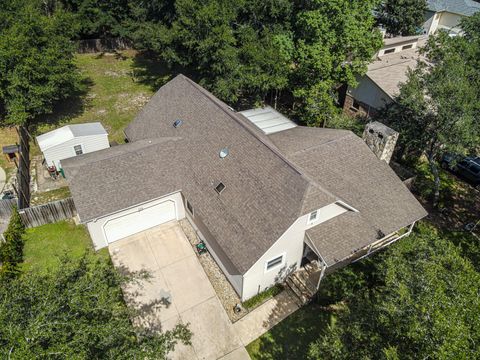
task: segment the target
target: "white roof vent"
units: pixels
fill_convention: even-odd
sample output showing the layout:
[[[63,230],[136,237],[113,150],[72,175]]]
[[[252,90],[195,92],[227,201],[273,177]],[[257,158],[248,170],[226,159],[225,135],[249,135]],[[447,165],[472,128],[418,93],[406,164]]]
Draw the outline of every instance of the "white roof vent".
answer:
[[[221,159],[222,157],[222,159],[228,156],[229,155],[229,151],[228,148],[224,148],[220,151],[219,155]]]

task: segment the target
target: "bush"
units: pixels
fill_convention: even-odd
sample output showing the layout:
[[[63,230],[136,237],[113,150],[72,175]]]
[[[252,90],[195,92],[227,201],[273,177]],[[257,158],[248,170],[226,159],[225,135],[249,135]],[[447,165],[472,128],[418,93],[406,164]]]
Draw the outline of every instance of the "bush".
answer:
[[[8,227],[3,235],[5,240],[0,246],[0,260],[2,264],[1,274],[10,274],[14,273],[17,265],[23,261],[23,249],[24,243],[23,236],[25,232],[25,228],[17,209],[14,207]]]
[[[244,302],[243,301],[243,306],[247,309],[252,309],[260,305],[270,298],[274,297],[280,293],[283,289],[282,285],[277,284],[249,299]]]

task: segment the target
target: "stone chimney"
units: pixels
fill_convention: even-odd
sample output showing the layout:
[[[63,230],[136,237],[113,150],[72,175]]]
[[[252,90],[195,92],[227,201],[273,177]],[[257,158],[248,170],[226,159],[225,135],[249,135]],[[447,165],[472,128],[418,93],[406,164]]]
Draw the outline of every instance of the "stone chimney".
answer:
[[[395,148],[395,146],[399,136],[399,133],[383,124],[375,121],[367,124],[364,131],[363,136],[364,141],[380,160],[383,160],[389,163]]]

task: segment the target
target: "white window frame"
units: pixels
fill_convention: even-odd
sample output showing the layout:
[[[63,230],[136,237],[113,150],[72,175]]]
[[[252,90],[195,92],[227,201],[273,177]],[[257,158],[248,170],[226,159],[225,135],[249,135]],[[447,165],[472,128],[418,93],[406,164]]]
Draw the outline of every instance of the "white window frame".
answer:
[[[82,144],[77,144],[73,145],[73,151],[75,156],[79,156],[85,154],[84,148]],[[82,153],[83,154],[77,154],[76,149],[75,151],[75,147],[78,147],[76,146],[80,146]]]
[[[306,223],[311,224],[312,224],[316,222],[318,219],[318,217],[319,209],[317,209],[315,210],[310,213],[309,212],[308,222]],[[315,216],[312,220],[312,215],[315,214]]]
[[[271,258],[265,262],[265,273],[266,273],[279,268],[283,266],[285,264],[286,254],[285,252],[281,254]],[[268,268],[268,263],[274,260],[279,259],[277,258],[281,258],[281,262],[272,266],[271,268]]]

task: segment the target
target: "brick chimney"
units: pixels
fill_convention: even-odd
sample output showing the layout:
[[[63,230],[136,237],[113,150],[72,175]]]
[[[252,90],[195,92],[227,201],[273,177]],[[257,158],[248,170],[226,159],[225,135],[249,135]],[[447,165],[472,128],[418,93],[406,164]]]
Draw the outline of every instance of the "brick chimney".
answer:
[[[363,136],[364,141],[380,160],[383,160],[389,163],[393,153],[397,141],[399,136],[399,133],[383,124],[375,121],[367,124],[364,131]]]

